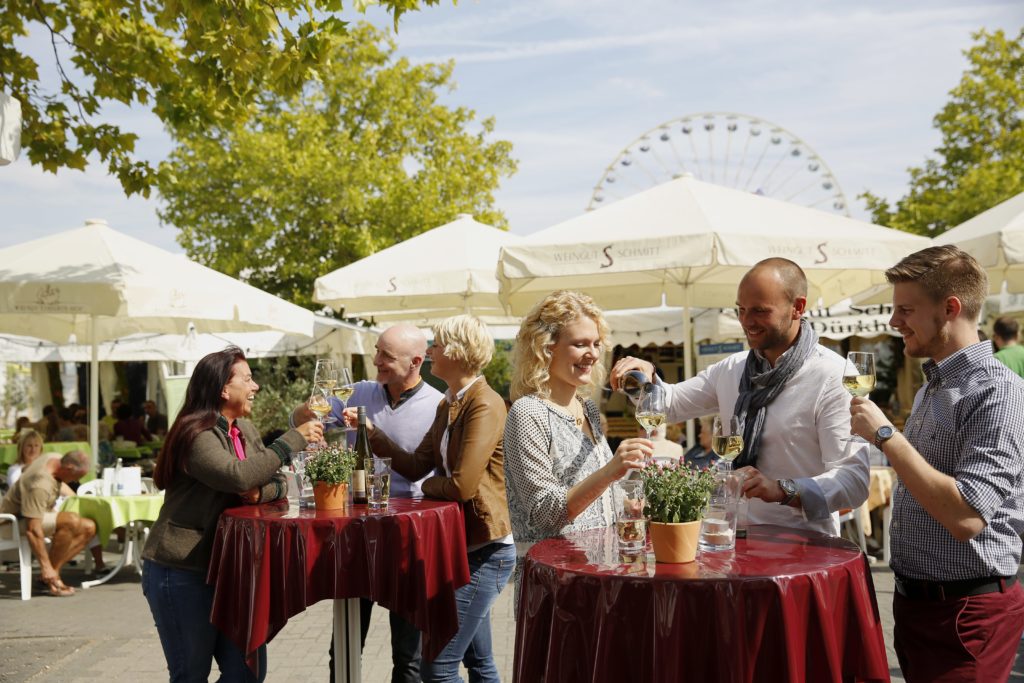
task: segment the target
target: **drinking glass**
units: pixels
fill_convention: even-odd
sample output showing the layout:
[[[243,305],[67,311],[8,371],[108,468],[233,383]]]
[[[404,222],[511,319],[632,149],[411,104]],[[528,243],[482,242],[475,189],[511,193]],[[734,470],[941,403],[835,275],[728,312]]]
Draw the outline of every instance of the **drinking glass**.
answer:
[[[732,461],[742,453],[744,445],[743,437],[744,423],[739,417],[734,415],[727,419],[717,414],[712,421],[712,449],[723,461],[719,468],[727,472],[732,471]]]
[[[330,359],[317,359],[314,374],[314,386],[318,386],[327,393],[332,393],[338,381],[338,372],[337,367],[334,361]]]
[[[347,406],[347,402],[351,397],[355,389],[350,369],[346,367],[342,367],[338,369],[338,376],[337,383],[333,391],[334,396],[341,401]],[[356,427],[349,426],[344,424],[344,431],[355,431]]]
[[[294,479],[294,494],[295,498],[294,503],[301,509],[314,507],[313,490],[312,484],[306,479],[304,469],[306,459],[312,455],[314,451],[303,450],[294,453],[292,457],[292,464],[293,472],[291,473]],[[293,487],[289,485],[289,502],[292,503],[292,491]]]
[[[711,496],[705,508],[701,522],[698,544],[700,550],[704,552],[731,551],[735,548],[736,526],[736,501],[733,497]]]
[[[391,458],[372,457],[364,460],[366,479],[368,506],[371,511],[386,511],[388,507],[391,471]]]
[[[323,385],[315,383],[307,404],[310,410],[315,414],[322,426],[337,421],[330,414],[332,407],[329,399],[330,393]]]
[[[642,553],[646,546],[646,520],[643,514],[645,499],[643,482],[639,480],[620,480],[615,485],[613,492],[613,497],[615,508],[616,529],[618,540],[618,549],[624,553]]]
[[[866,352],[848,352],[842,378],[843,388],[855,397],[867,397],[874,389],[876,380],[874,354]],[[865,443],[865,440],[858,436],[849,436],[841,440],[845,442],[854,442]]]
[[[666,418],[667,400],[665,389],[660,385],[648,382],[640,393],[635,415],[636,419],[645,431],[648,439],[650,439],[651,432],[665,423]]]

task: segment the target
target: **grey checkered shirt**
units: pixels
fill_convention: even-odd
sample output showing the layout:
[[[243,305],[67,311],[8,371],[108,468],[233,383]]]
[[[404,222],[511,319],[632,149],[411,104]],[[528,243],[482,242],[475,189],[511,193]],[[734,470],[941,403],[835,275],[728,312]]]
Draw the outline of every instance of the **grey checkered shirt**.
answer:
[[[954,478],[964,500],[979,513],[988,525],[970,542],[959,542],[920,505],[900,482],[894,494],[891,534],[893,571],[910,578],[944,581],[1016,575],[1021,555],[1021,532],[1024,528],[1024,381],[995,359],[988,341],[966,347],[937,363],[929,359],[923,366],[927,381],[918,394],[903,433],[933,468]]]

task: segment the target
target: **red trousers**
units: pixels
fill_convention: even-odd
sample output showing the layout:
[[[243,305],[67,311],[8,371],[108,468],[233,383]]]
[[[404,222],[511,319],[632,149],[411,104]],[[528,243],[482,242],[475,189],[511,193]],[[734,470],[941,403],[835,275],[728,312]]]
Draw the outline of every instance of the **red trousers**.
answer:
[[[1008,591],[948,600],[911,600],[896,592],[893,603],[895,648],[905,680],[909,683],[940,683],[965,682],[994,683],[1007,681],[1013,665],[1024,627],[1024,591],[1018,581]]]

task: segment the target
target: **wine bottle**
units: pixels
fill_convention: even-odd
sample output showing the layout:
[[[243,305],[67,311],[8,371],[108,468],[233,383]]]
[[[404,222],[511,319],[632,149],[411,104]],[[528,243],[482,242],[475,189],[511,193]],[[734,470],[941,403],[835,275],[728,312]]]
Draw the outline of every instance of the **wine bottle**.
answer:
[[[620,381],[621,389],[626,395],[635,400],[639,399],[640,394],[643,389],[649,382],[647,376],[642,372],[638,370],[632,370],[625,373]]]
[[[114,477],[115,478],[114,487],[114,495],[121,496],[124,492],[124,485],[122,479],[122,458],[118,457],[116,461]]]
[[[353,503],[364,504],[368,503],[366,487],[365,466],[365,459],[373,457],[370,444],[366,422],[365,406],[358,406],[357,411],[357,430],[355,446],[356,454],[356,461],[352,476],[352,491]]]

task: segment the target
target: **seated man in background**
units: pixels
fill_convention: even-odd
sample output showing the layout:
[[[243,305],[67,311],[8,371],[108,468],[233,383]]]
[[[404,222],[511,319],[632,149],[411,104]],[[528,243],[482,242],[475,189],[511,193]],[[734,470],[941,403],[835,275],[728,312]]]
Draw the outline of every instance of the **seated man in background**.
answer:
[[[703,469],[714,466],[719,459],[718,455],[711,449],[712,437],[712,415],[699,418],[697,425],[697,435],[698,443],[685,454],[684,459],[685,464],[694,469]]]
[[[27,468],[0,505],[0,512],[13,514],[19,518],[32,550],[41,567],[41,579],[47,586],[51,595],[61,597],[73,595],[75,591],[62,582],[60,575],[61,567],[83,550],[96,533],[95,523],[74,513],[53,511],[63,484],[78,480],[89,471],[89,457],[81,451],[72,451],[64,455],[48,454],[37,459]],[[48,552],[46,547],[45,538],[53,539]]]
[[[144,424],[145,429],[154,437],[162,437],[167,434],[168,426],[168,419],[166,415],[159,413],[156,403],[152,400],[148,400],[142,405],[146,416]]]
[[[113,430],[115,437],[119,437],[125,440],[134,442],[137,444],[150,441],[151,437],[150,433],[146,429],[140,419],[133,416],[131,407],[127,404],[123,404],[118,407],[117,415],[118,419],[114,426]]]

